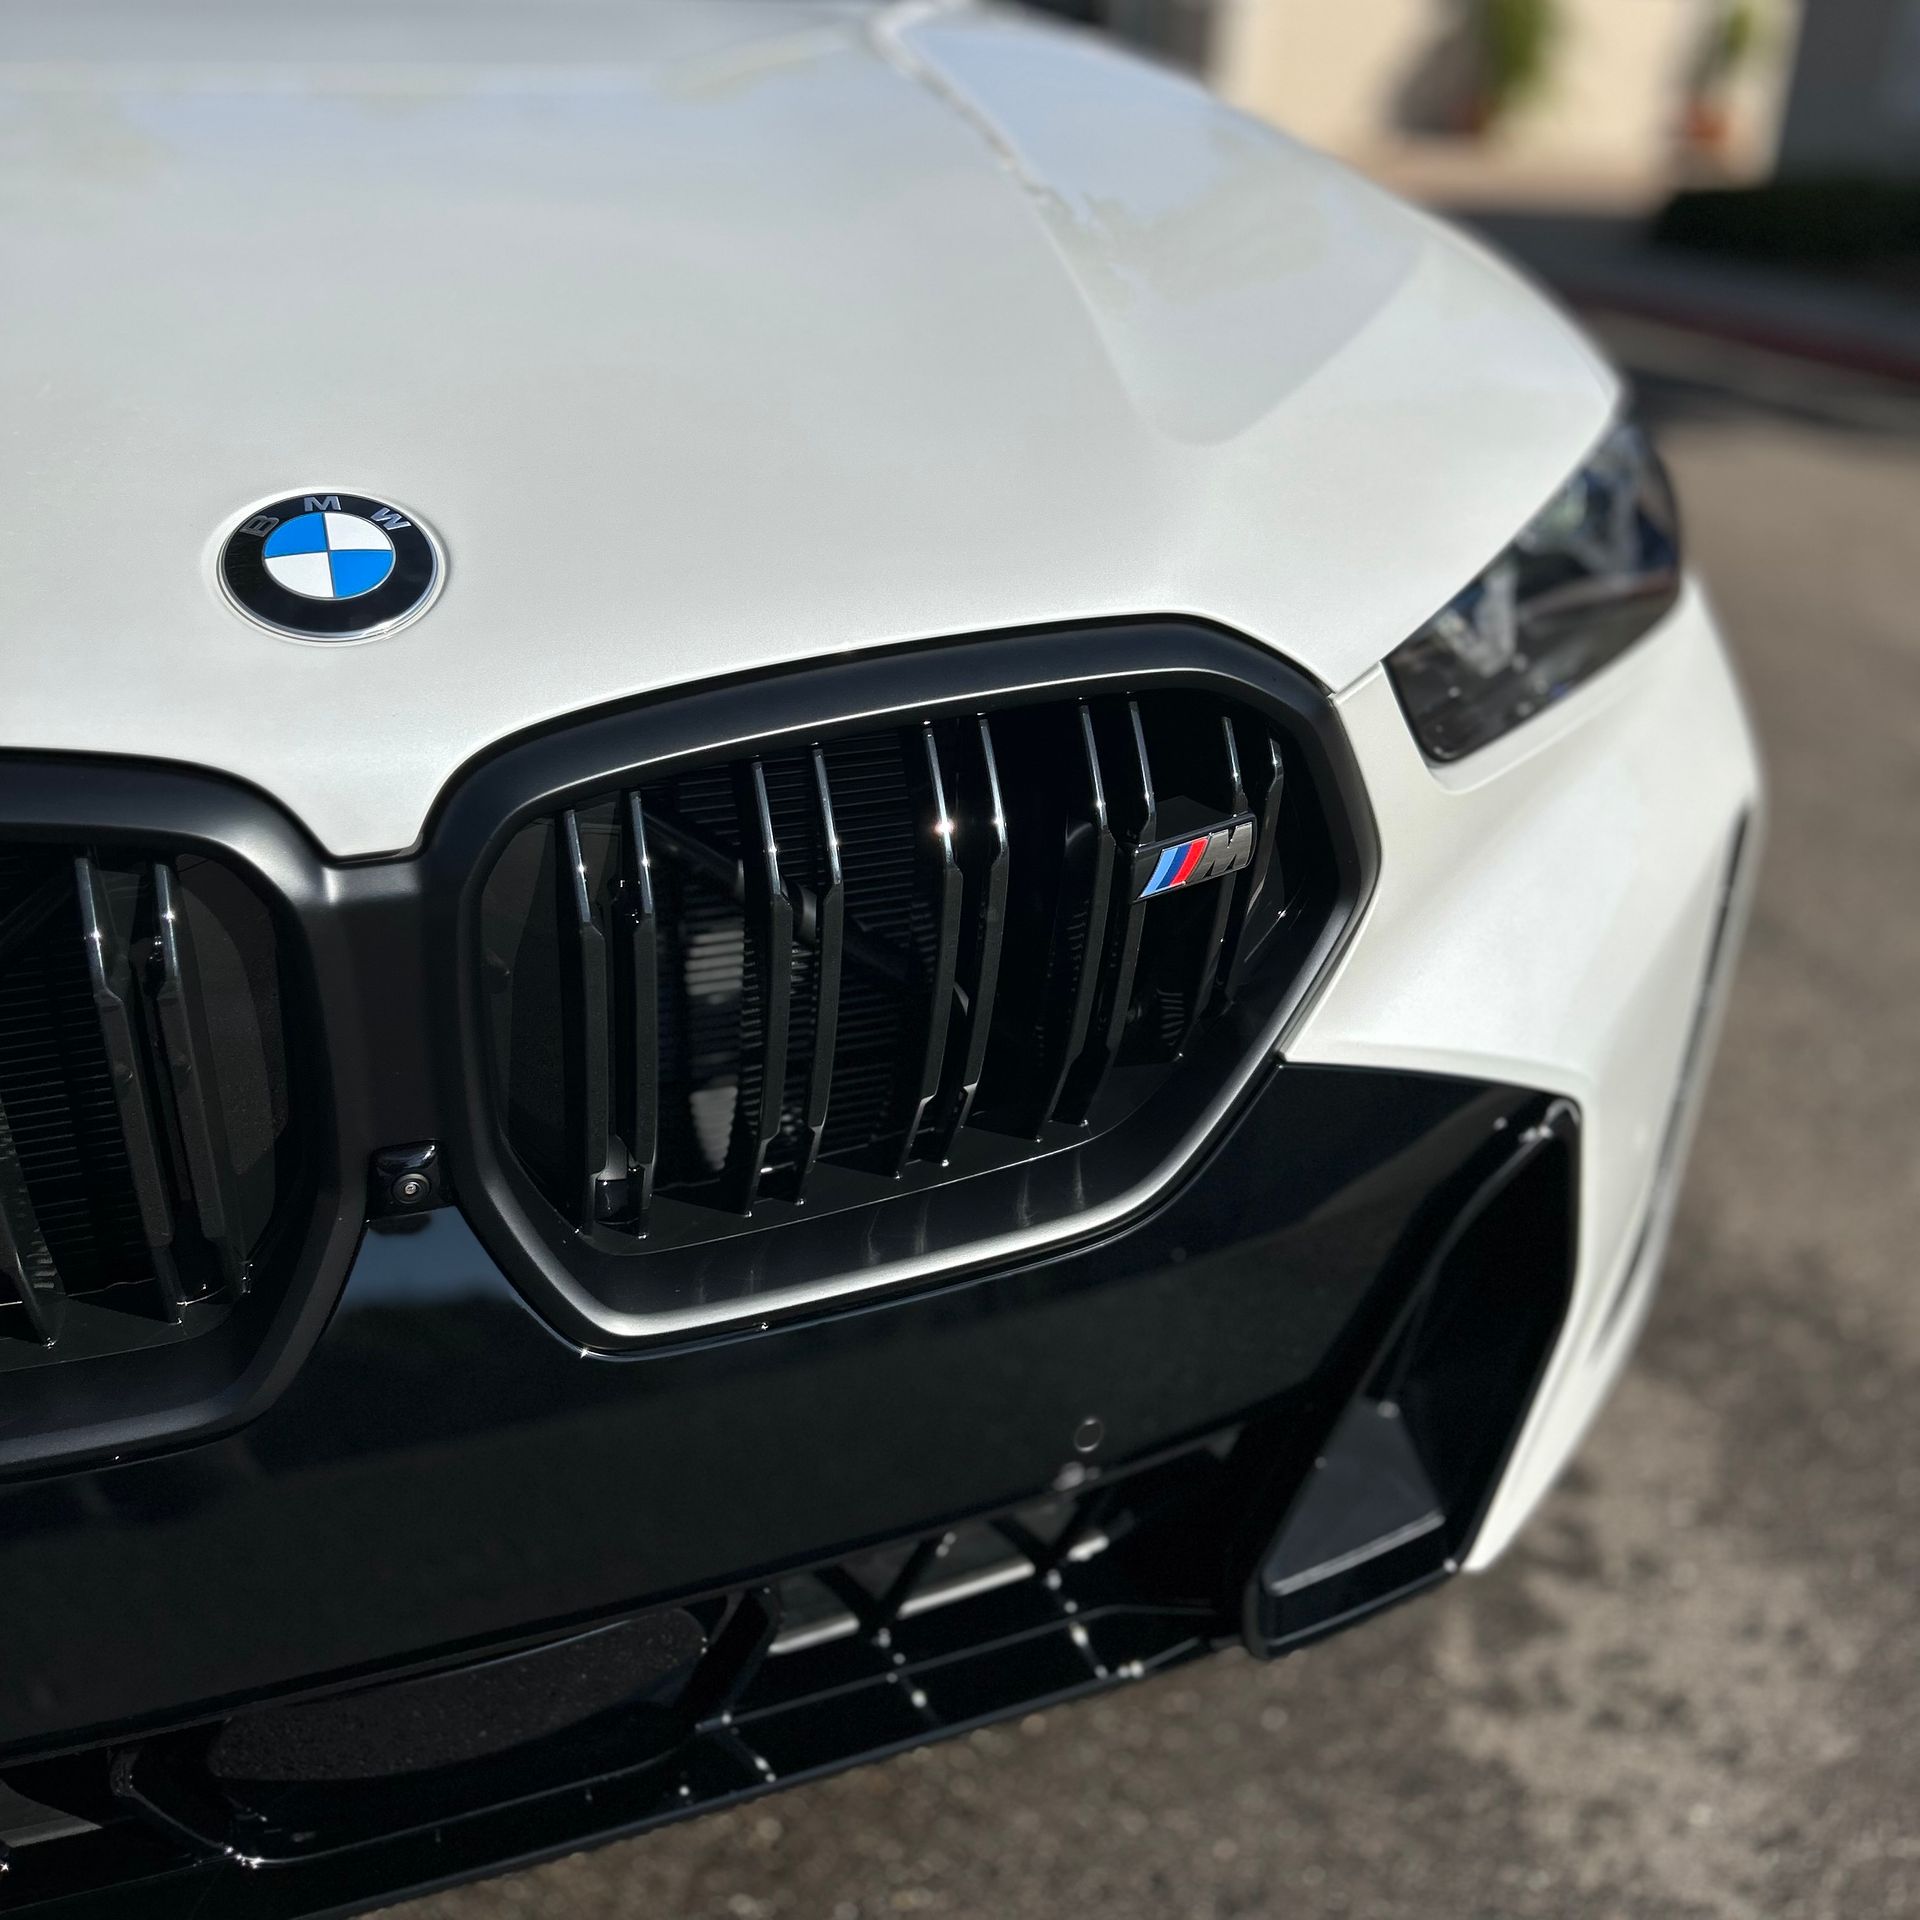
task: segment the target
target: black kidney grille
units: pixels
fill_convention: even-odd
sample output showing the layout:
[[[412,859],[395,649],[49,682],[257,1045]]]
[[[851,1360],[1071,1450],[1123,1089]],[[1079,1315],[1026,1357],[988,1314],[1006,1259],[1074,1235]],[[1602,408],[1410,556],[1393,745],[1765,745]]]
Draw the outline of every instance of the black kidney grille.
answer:
[[[201,1310],[235,1298],[249,1286],[252,1256],[273,1214],[287,1132],[288,1104],[273,927],[264,906],[229,870],[203,858],[162,861],[87,848],[0,845],[0,1366],[114,1350],[188,1333]]]
[[[826,1165],[884,1178],[942,1167],[965,1145],[971,1166],[1006,1163],[1114,1124],[1137,1107],[1260,968],[1270,937],[1314,878],[1330,902],[1332,860],[1320,815],[1288,771],[1292,748],[1263,716],[1210,695],[1175,691],[1034,704],[805,742],[682,770],[525,825],[486,881],[481,914],[496,1103],[509,1144],[547,1198],[581,1231],[658,1242],[655,1201],[664,1196],[724,1215],[806,1200]],[[1221,877],[1142,898],[1165,847],[1207,834]]]

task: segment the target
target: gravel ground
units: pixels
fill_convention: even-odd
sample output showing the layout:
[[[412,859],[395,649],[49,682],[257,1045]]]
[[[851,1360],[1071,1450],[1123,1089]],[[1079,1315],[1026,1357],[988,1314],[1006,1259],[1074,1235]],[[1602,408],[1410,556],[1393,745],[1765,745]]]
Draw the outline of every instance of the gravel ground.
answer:
[[[1165,1920],[1171,1916],[1845,1916],[1920,1914],[1920,1422],[1920,1290],[1913,1277],[1920,1207],[1920,596],[1920,399],[1624,324],[1613,345],[1638,374],[1683,488],[1693,545],[1732,633],[1768,750],[1775,806],[1761,896],[1662,1295],[1636,1363],[1572,1472],[1501,1567],[1292,1661],[1267,1668],[1238,1657],[668,1832],[405,1908],[413,1920],[947,1916]]]

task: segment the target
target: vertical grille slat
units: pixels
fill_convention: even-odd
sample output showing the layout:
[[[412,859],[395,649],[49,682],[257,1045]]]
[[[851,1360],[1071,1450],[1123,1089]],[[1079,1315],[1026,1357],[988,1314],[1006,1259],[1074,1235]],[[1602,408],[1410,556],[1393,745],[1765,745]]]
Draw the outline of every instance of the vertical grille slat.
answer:
[[[1244,756],[1250,804],[1257,818],[1254,858],[1247,869],[1236,881],[1233,911],[1222,962],[1222,976],[1230,993],[1236,990],[1255,953],[1246,936],[1257,909],[1267,906],[1271,894],[1272,914],[1266,917],[1269,926],[1276,925],[1284,908],[1286,893],[1285,871],[1279,847],[1281,812],[1286,793],[1286,768],[1281,742],[1270,733],[1258,734],[1254,751]]]
[[[1108,720],[1107,763],[1113,776],[1110,804],[1126,858],[1120,866],[1122,883],[1107,922],[1100,994],[1088,1041],[1063,1094],[1061,1117],[1080,1123],[1086,1119],[1118,1054],[1130,1007],[1149,903],[1132,882],[1131,855],[1157,838],[1157,811],[1144,725],[1137,701],[1130,701]]]
[[[863,708],[773,733],[750,721],[701,750],[681,744],[603,793],[580,792],[523,827],[483,884],[480,929],[495,995],[489,1068],[505,1147],[582,1240],[582,1260],[682,1249],[752,1232],[759,1250],[740,1267],[776,1285],[775,1242],[756,1237],[786,1223],[824,1246],[828,1220],[892,1197],[1070,1151],[1127,1126],[1147,1138],[1154,1093],[1242,987],[1271,999],[1290,960],[1309,952],[1312,913],[1333,910],[1337,877],[1314,781],[1280,783],[1275,760],[1242,779],[1235,761],[1296,730],[1277,701],[1155,671],[1085,689],[1044,681],[1008,694]],[[1289,837],[1303,863],[1320,854],[1301,919],[1278,939],[1267,924],[1273,842]],[[585,869],[567,882],[565,964],[528,947],[528,899],[550,897],[549,863]],[[608,942],[608,1028],[585,1033],[592,944],[596,915]],[[611,1082],[585,1087],[589,1105],[610,1099],[610,1117],[581,1141],[582,1078],[604,1050]],[[604,1144],[607,1164],[597,1211],[580,1205]],[[734,1283],[723,1261],[688,1284],[725,1289]],[[1178,883],[1146,883],[1177,855]]]
[[[637,791],[625,794],[618,887],[614,910],[617,1031],[621,1036],[616,1095],[626,1150],[627,1182],[620,1210],[624,1216],[642,1225],[651,1207],[658,1159],[660,1090],[659,955],[658,921],[642,797]]]
[[[1054,937],[1068,948],[1062,956],[1069,983],[1064,1003],[1064,1015],[1049,1038],[1040,1101],[1031,1118],[1035,1133],[1059,1108],[1069,1077],[1085,1046],[1095,1006],[1115,860],[1115,847],[1093,718],[1086,702],[1077,706],[1076,744],[1084,759],[1073,776],[1084,781],[1081,817],[1071,826]]]
[[[916,978],[909,990],[910,1013],[902,1031],[901,1068],[887,1158],[896,1174],[909,1163],[928,1111],[940,1089],[953,1001],[964,888],[955,850],[947,787],[934,730],[924,724],[908,747],[909,775],[915,794],[916,860],[922,870],[917,910],[925,924],[914,928]]]
[[[757,1015],[758,1031],[743,1048],[733,1124],[722,1181],[724,1205],[741,1214],[752,1211],[769,1149],[779,1133],[790,1015],[793,962],[793,911],[784,887],[763,762],[756,759],[736,771],[745,889],[746,960],[753,976],[751,994],[743,998],[743,1021]]]
[[[155,1126],[150,1048],[136,1027],[138,1004],[126,940],[114,914],[104,875],[90,858],[80,855],[73,864],[88,975],[126,1151],[128,1171],[145,1241],[152,1256],[155,1280],[170,1313],[177,1318],[187,1298],[174,1260],[175,1226],[160,1138]]]
[[[801,1116],[801,1142],[793,1178],[794,1197],[802,1197],[820,1157],[828,1120],[837,1040],[845,941],[845,886],[830,783],[824,753],[816,746],[810,750],[808,766],[810,796],[813,804],[818,885],[810,897],[809,943],[815,949],[813,1050],[808,1064]]]
[[[245,1292],[248,1282],[247,1263],[225,1117],[215,1077],[192,929],[170,865],[156,861],[151,869],[155,914],[155,975],[152,986],[163,1056],[199,1231],[209,1250],[220,1287],[231,1296]]]
[[[560,1016],[563,1078],[568,1106],[564,1136],[569,1186],[579,1225],[596,1220],[604,1203],[610,1169],[611,1064],[606,940],[596,910],[580,815],[569,809],[558,818],[554,880],[560,956]]]
[[[937,1157],[945,1161],[969,1119],[983,1073],[992,1030],[1004,939],[1009,860],[1005,814],[990,724],[984,714],[956,729],[955,772],[956,853],[963,879],[963,944],[956,968],[956,993],[965,1000],[964,1035],[940,1133]]]
[[[1213,902],[1206,922],[1185,1027],[1180,1037],[1178,1051],[1186,1051],[1212,1004],[1237,886],[1215,885]],[[1219,717],[1220,755],[1215,772],[1219,782],[1213,797],[1230,817],[1246,813],[1247,803],[1232,719],[1224,714]]]

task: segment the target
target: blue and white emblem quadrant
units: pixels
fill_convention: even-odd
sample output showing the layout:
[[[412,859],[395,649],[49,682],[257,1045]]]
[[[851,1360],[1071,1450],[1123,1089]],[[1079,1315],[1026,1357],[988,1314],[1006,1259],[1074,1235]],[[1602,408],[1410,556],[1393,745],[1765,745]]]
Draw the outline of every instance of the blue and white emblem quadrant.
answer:
[[[347,600],[376,589],[389,577],[396,562],[392,541],[381,527],[357,515],[331,511],[302,513],[283,522],[267,538],[260,552],[267,572],[280,586],[303,597],[325,600]]]

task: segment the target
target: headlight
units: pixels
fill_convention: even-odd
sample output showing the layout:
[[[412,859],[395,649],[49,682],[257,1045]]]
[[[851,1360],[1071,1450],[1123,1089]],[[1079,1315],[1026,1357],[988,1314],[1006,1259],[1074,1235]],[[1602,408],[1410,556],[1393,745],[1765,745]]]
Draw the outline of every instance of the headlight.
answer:
[[[1580,471],[1490,567],[1387,660],[1394,687],[1426,755],[1432,761],[1452,761],[1494,740],[1583,682],[1650,630],[1674,605],[1680,586],[1678,529],[1671,487],[1658,459],[1640,428],[1624,423],[1615,426]]]

